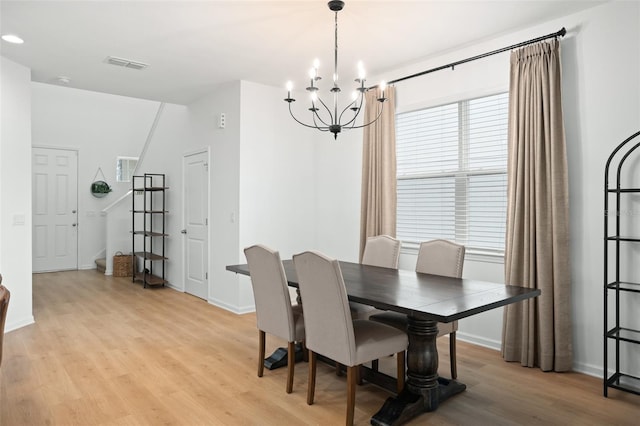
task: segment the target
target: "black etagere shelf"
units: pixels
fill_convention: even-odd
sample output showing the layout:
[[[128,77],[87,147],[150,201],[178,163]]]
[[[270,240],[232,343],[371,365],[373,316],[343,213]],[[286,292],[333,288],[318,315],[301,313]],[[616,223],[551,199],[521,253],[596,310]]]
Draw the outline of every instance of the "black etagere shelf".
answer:
[[[624,345],[640,345],[640,330],[627,327],[624,323],[626,319],[621,316],[621,299],[635,293],[640,293],[640,283],[627,281],[621,278],[621,255],[623,250],[631,251],[630,245],[640,243],[640,236],[622,235],[623,220],[628,220],[628,216],[622,210],[623,197],[629,194],[640,194],[640,188],[622,186],[622,178],[623,166],[635,163],[629,159],[639,160],[636,150],[640,145],[640,131],[625,140],[613,150],[606,163],[604,185],[604,351],[603,374],[603,395],[608,397],[608,388],[612,388],[640,395],[640,377],[627,373],[628,361],[621,359],[621,351]],[[611,374],[609,366],[609,359],[614,359],[614,370]],[[614,298],[614,312],[610,313],[610,298]],[[615,207],[610,207],[610,201],[614,201]]]
[[[132,181],[132,246],[136,261],[132,262],[133,274],[132,280],[142,282],[144,289],[148,286],[163,286],[167,283],[165,275],[165,263],[168,259],[165,255],[167,233],[165,232],[166,202],[165,192],[168,188],[165,184],[165,174],[158,174],[146,173],[140,176],[133,176]]]

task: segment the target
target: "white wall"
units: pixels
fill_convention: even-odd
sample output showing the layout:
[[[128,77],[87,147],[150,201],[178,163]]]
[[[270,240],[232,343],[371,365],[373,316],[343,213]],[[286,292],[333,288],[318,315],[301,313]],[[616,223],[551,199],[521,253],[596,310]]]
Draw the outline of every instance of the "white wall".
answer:
[[[596,374],[602,374],[602,351],[603,310],[602,295],[603,277],[603,197],[604,163],[614,147],[640,128],[640,2],[617,2],[594,9],[591,13],[581,15],[571,24],[577,35],[568,41],[563,52],[564,89],[564,106],[570,179],[571,258],[573,279],[574,363],[577,369]],[[638,375],[638,346],[635,350],[636,370],[626,372]],[[622,315],[628,318],[637,315],[637,308]]]
[[[193,139],[190,124],[190,115],[187,107],[182,105],[165,104],[152,138],[144,157],[139,164],[136,174],[141,176],[145,173],[165,174],[165,184],[169,189],[164,193],[167,213],[165,217],[165,231],[168,235],[165,241],[165,255],[168,259],[165,263],[165,276],[170,286],[179,290],[184,290],[183,246],[185,236],[180,231],[184,228],[183,195],[183,184],[182,155],[188,151]],[[145,123],[150,129],[151,123]]]
[[[301,127],[289,117],[286,103],[282,101],[282,89],[243,81],[241,98],[242,120],[240,147],[240,237],[241,249],[258,241],[278,248],[284,258],[314,245],[316,216],[315,188],[316,168],[315,162],[316,134],[311,130]]]
[[[103,209],[130,189],[130,183],[116,183],[115,178],[116,156],[130,156],[135,157],[139,155],[156,112],[158,103],[137,99],[33,82],[32,87],[32,146],[77,149],[79,154],[78,181],[78,268],[83,269],[95,268],[94,259],[105,256],[104,250],[106,241],[105,226],[105,217],[100,213]],[[113,192],[102,198],[91,196],[90,187],[99,168],[103,171],[106,181],[113,187]],[[131,245],[114,248],[128,254],[131,250]]]
[[[129,182],[115,182],[116,157],[121,156],[139,157],[159,107],[157,102],[39,83],[32,83],[32,145],[37,146],[56,147],[77,149],[79,153],[78,190],[79,254],[78,265],[81,270],[95,268],[94,259],[105,256],[104,250],[106,242],[106,219],[101,211],[132,188]],[[189,138],[188,115],[186,106],[166,104],[144,159],[142,159],[136,173],[166,173],[167,179],[166,184],[171,187],[167,194],[167,232],[169,236],[167,243],[167,265],[165,273],[170,285],[182,289],[181,232],[182,221],[180,188],[181,184],[181,164],[179,160],[184,140]],[[131,227],[130,196],[111,212],[110,238],[115,242],[112,253],[105,253],[110,258],[116,251],[131,252],[131,243],[129,231]],[[114,190],[104,198],[93,197],[88,189],[99,167]]]
[[[314,246],[315,233],[314,134],[301,129],[289,116],[282,98],[282,89],[241,81],[222,86],[189,107],[195,147],[209,147],[211,154],[211,201],[209,302],[234,312],[245,312],[253,310],[253,299],[249,280],[226,271],[226,265],[246,262],[243,249],[251,244],[262,243],[278,249],[284,258]],[[219,113],[226,113],[226,127],[222,129],[218,127]]]
[[[240,149],[239,145],[240,135],[240,82],[238,81],[218,88],[200,100],[189,105],[190,123],[193,133],[192,149],[208,147],[211,160],[209,168],[210,178],[210,209],[209,246],[209,301],[216,305],[238,313],[244,304],[240,300],[239,278],[234,274],[225,270],[226,265],[241,263],[239,255],[239,175]],[[224,129],[218,128],[218,118],[221,113],[226,114],[226,125]]]
[[[11,296],[5,329],[9,331],[33,323],[32,306],[32,264],[31,251],[32,247],[31,210],[31,163],[30,70],[3,57],[0,57],[0,273],[3,277],[3,284],[11,292]]]
[[[354,129],[341,132],[336,141],[331,133],[321,133],[316,131],[319,139],[316,150],[316,200],[317,218],[316,233],[317,249],[333,257],[355,262],[359,261],[360,219],[362,160],[362,129]]]
[[[257,243],[261,243],[279,250],[282,258],[289,258],[294,254],[315,247],[317,218],[315,149],[318,145],[317,132],[299,125],[289,116],[287,104],[283,100],[284,89],[243,81],[241,87],[241,127],[240,150],[240,208],[239,212],[240,224],[239,250]],[[253,306],[253,300],[249,285],[242,285],[241,306]],[[244,253],[240,253],[240,262],[245,263]],[[245,277],[241,282],[249,283]]]
[[[570,194],[572,291],[572,315],[574,323],[574,369],[592,374],[602,374],[602,287],[603,265],[602,229],[603,215],[602,196],[604,163],[611,150],[624,139],[640,128],[640,4],[636,2],[612,2],[576,14],[431,58],[415,65],[403,67],[375,77],[370,81],[390,80],[554,32],[565,26],[569,32],[561,42],[563,74],[563,105],[567,140]],[[459,98],[472,97],[508,89],[509,67],[509,53],[499,55],[458,66],[453,70],[441,71],[397,84],[398,110],[404,110],[438,104]],[[330,218],[340,217],[350,223],[356,222],[357,208],[344,200],[359,199],[359,173],[343,174],[342,188],[349,193],[341,193],[333,198],[329,195],[336,184],[330,177],[329,165],[358,164],[360,155],[354,146],[351,159],[345,150],[322,149],[318,161],[324,171],[318,170],[318,194],[325,194],[323,203],[332,204],[333,212]],[[496,310],[460,322],[460,338],[496,348],[500,345],[502,323],[501,310]],[[487,263],[470,255],[465,264],[464,277],[503,282],[503,264]],[[356,250],[353,230],[332,235],[334,250]],[[414,268],[414,253],[403,251],[400,267]],[[319,214],[319,229],[330,229],[331,223]]]

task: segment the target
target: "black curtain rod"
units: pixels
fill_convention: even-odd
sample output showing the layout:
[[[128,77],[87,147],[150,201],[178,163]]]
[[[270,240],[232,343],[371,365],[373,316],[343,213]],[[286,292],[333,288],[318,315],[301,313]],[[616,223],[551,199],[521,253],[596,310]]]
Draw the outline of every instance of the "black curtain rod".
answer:
[[[453,70],[455,66],[490,56],[510,50],[548,39],[562,37],[566,35],[566,29],[563,27],[562,29],[556,32],[520,43],[482,54],[461,60],[424,71],[390,81],[386,84],[392,84],[441,70],[450,68]],[[378,86],[373,86],[368,89],[372,89]]]

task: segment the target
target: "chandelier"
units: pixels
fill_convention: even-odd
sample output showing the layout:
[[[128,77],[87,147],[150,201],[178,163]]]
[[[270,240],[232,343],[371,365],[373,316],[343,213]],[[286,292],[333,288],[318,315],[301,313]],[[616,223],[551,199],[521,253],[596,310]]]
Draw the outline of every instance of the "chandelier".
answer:
[[[376,100],[382,105],[375,119],[367,123],[356,126],[356,120],[361,111],[364,100],[364,93],[369,90],[365,85],[365,73],[362,62],[358,62],[358,78],[354,79],[357,84],[351,98],[351,102],[342,109],[338,108],[338,100],[341,89],[338,83],[338,12],[344,8],[344,2],[339,0],[328,1],[328,8],[335,13],[334,71],[333,76],[333,84],[330,90],[333,96],[332,105],[327,105],[320,96],[318,83],[321,78],[318,73],[319,63],[318,58],[314,61],[313,66],[309,72],[310,84],[306,89],[310,94],[312,124],[305,123],[298,119],[293,113],[291,105],[296,100],[291,97],[292,83],[287,82],[287,96],[285,100],[289,105],[289,112],[295,121],[304,126],[333,133],[335,139],[342,130],[366,127],[378,120],[382,112],[386,98],[384,97],[385,83],[380,84],[381,96]]]

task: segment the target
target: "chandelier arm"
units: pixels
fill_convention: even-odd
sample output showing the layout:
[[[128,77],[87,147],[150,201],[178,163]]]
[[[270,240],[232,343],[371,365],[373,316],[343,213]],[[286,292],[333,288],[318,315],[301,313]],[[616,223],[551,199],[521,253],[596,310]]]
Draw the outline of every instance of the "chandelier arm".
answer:
[[[355,122],[358,116],[359,116],[360,110],[358,110],[352,119],[345,123],[343,126],[345,129],[349,129],[358,128],[356,127],[355,126]]]
[[[361,104],[357,106],[352,108],[353,105],[356,105],[358,100],[354,100],[345,107],[342,111],[339,116],[338,122],[340,123],[342,121],[342,117],[345,112],[349,109],[357,108],[353,110],[356,112],[356,117],[359,112],[360,107],[361,109],[362,102],[359,103]],[[353,119],[346,123],[347,126]]]
[[[289,111],[292,118],[297,122],[302,125],[306,127],[317,129],[323,131],[328,131],[328,128],[324,129],[319,127],[316,125],[310,125],[303,122],[297,119],[293,113],[291,109],[291,104],[289,104]]]
[[[342,117],[345,112],[349,109],[351,109],[351,105],[352,105],[356,102],[354,101],[346,106],[342,111],[339,116],[339,118],[337,121],[338,123],[342,123]],[[355,120],[355,117],[357,117],[358,112],[356,109],[356,114],[354,117],[344,124],[342,124],[343,127],[348,126],[351,122]]]
[[[384,102],[381,102],[381,106],[382,106],[378,114],[375,119],[374,119],[368,123],[359,126],[355,126],[349,128],[352,129],[362,128],[370,125],[377,121],[380,117],[384,109]]]
[[[314,124],[318,129],[319,127],[317,123],[317,120],[321,122],[327,129],[329,128],[329,124],[326,123],[318,113],[316,108],[315,107],[311,109],[312,113],[312,116]]]
[[[321,104],[327,111],[331,119],[331,123],[332,125],[334,121],[334,117],[329,108],[320,97],[317,97],[317,99]],[[325,126],[329,126],[320,116],[317,112],[318,111],[314,111],[314,113],[318,118]]]
[[[328,131],[328,126],[317,113],[317,111],[314,111],[312,114],[313,124],[314,122],[314,128],[324,131],[322,127],[318,125],[317,120],[319,120],[326,128]]]
[[[360,100],[359,104],[356,108],[354,117],[344,124],[343,127],[346,127],[355,122],[356,119],[359,115],[362,109],[363,100],[364,98],[361,93],[360,98]],[[340,118],[338,122],[341,122],[342,116],[347,110],[347,109],[351,109],[350,106],[356,104],[358,100],[355,100],[344,108],[340,115]],[[347,128],[353,128],[353,126],[349,127]]]
[[[353,128],[353,125],[359,114],[360,110],[357,110],[353,117],[342,125],[343,128],[348,129]]]

